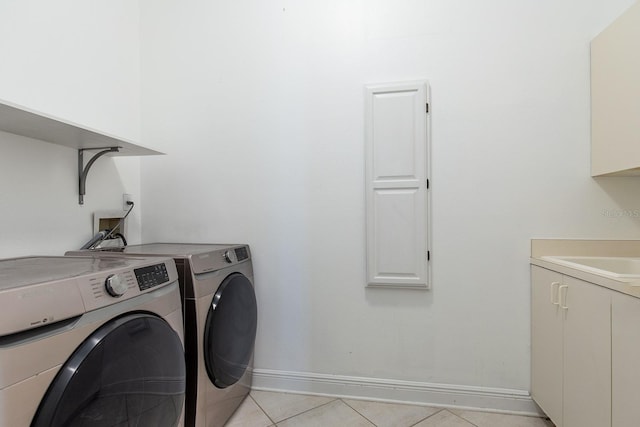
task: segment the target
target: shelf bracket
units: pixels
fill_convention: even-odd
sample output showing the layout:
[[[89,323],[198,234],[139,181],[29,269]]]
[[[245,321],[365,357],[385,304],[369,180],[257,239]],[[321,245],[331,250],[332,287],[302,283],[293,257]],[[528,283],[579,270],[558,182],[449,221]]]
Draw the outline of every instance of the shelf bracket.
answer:
[[[91,167],[98,158],[108,153],[113,152],[118,152],[120,147],[103,147],[105,148],[85,149],[78,149],[78,165],[79,187],[79,203],[80,205],[84,204],[84,196],[86,192],[86,181],[88,172]],[[84,164],[84,158],[83,153],[88,150],[102,150],[94,155],[88,162],[86,166]]]

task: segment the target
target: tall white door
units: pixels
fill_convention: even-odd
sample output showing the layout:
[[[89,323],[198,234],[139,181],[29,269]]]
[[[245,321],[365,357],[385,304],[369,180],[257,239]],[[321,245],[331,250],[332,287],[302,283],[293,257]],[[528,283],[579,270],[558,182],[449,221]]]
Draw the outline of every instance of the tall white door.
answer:
[[[428,199],[427,195],[428,161],[428,86],[426,81],[366,86],[366,103],[365,131],[366,161],[367,263],[367,286],[379,286],[428,288]]]

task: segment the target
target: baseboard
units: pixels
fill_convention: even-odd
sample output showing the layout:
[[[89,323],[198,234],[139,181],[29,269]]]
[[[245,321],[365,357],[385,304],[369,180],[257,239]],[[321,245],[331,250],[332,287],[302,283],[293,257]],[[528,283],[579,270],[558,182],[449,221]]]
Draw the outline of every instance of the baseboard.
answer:
[[[257,390],[279,391],[330,396],[343,398],[372,400],[386,402],[407,403],[439,407],[472,409],[477,410],[528,415],[542,415],[538,407],[533,401],[528,391],[456,385],[440,384],[335,375],[270,370],[264,369],[253,369],[253,388]]]

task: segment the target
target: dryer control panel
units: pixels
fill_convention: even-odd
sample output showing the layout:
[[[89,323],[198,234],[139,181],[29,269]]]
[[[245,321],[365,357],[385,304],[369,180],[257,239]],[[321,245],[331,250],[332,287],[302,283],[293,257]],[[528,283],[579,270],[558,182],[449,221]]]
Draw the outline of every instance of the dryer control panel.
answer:
[[[215,250],[195,253],[192,255],[191,260],[193,274],[200,274],[218,270],[232,266],[250,260],[251,256],[248,245],[227,245],[223,247]]]

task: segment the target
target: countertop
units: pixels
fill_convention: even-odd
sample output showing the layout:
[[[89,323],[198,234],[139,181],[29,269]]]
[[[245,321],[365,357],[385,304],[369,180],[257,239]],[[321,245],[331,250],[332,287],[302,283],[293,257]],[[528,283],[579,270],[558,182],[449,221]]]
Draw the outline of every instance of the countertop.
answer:
[[[621,293],[640,298],[640,286],[633,286],[634,282],[639,284],[637,279],[621,278],[614,278],[555,263],[541,258],[545,256],[593,256],[626,257],[640,258],[640,241],[636,240],[580,240],[558,239],[531,239],[531,264],[607,288]]]

